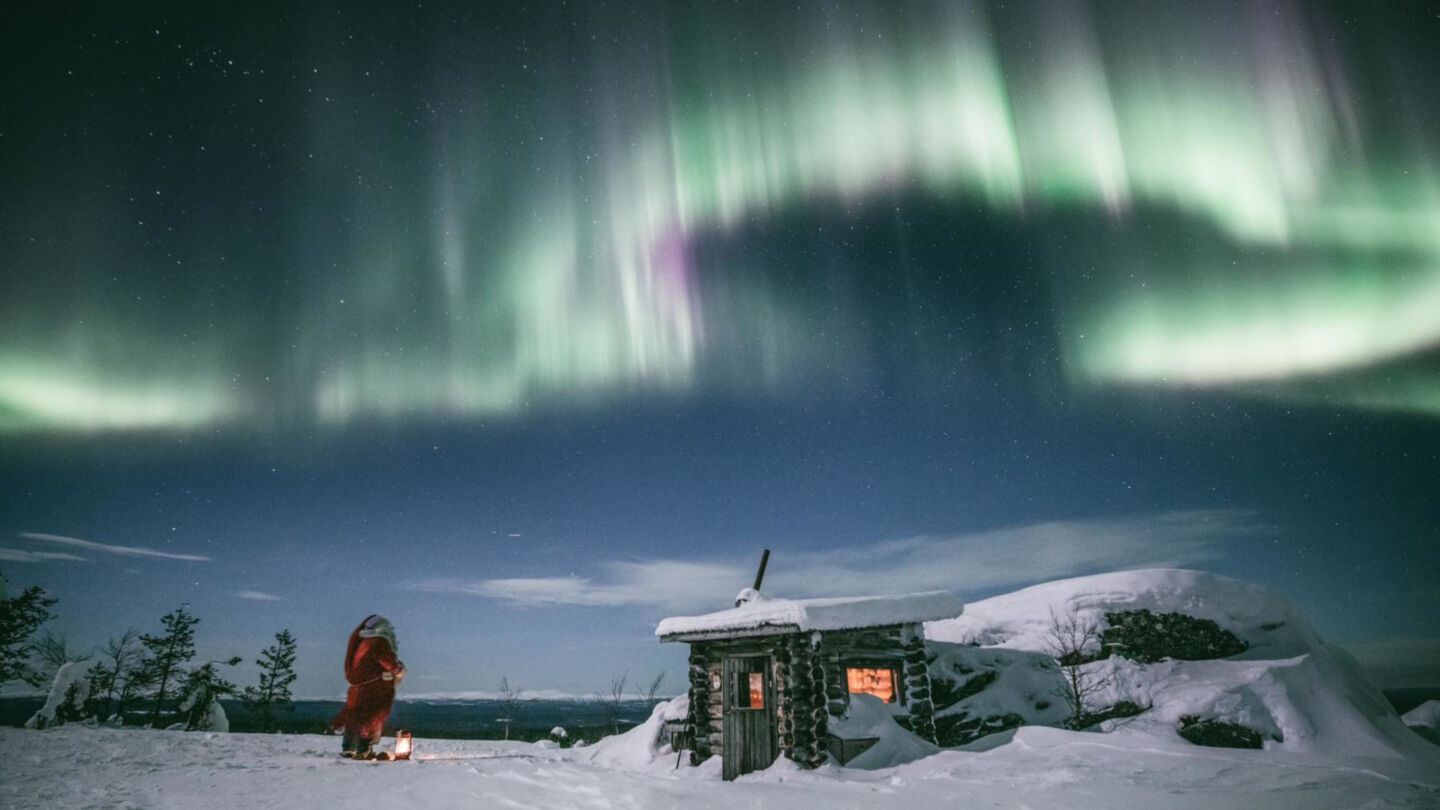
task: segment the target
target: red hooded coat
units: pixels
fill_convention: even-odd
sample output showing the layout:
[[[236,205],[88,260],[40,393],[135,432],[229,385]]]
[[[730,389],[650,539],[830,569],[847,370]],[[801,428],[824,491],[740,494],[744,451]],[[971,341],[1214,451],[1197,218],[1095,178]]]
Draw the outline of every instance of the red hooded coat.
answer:
[[[348,736],[356,736],[363,740],[378,741],[393,704],[396,681],[404,675],[404,665],[397,658],[389,642],[383,636],[361,637],[363,623],[353,631],[348,643],[344,669],[349,686],[345,706],[330,724],[332,729],[344,728]]]

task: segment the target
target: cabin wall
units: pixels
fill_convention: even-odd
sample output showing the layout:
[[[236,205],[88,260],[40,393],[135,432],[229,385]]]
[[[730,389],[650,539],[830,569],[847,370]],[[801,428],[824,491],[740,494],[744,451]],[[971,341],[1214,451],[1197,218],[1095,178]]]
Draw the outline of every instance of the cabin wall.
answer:
[[[853,659],[892,662],[897,670],[903,696],[895,708],[898,720],[926,739],[934,740],[933,708],[922,626],[916,623],[854,630],[791,633],[745,638],[690,642],[689,671],[690,703],[688,722],[694,744],[689,758],[693,766],[723,751],[723,689],[711,688],[719,681],[724,656],[764,652],[772,657],[777,739],[780,754],[809,769],[825,763],[829,718],[843,716],[849,701],[843,664]]]
[[[845,664],[849,661],[882,661],[892,663],[897,671],[901,695],[894,711],[897,720],[925,739],[935,740],[933,707],[922,624],[906,624],[841,631],[828,631],[823,634],[817,649],[822,669],[827,711],[831,717],[842,717],[848,709],[849,693],[845,678]]]

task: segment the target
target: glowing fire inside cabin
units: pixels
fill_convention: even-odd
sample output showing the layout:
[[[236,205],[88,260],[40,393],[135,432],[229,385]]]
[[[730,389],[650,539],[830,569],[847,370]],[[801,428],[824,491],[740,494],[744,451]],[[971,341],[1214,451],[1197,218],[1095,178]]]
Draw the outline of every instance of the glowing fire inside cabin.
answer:
[[[763,675],[760,673],[749,673],[748,683],[749,687],[749,708],[764,708],[764,690]]]
[[[872,695],[888,703],[894,702],[896,698],[894,683],[894,670],[889,668],[847,667],[846,671],[849,694],[867,694]]]

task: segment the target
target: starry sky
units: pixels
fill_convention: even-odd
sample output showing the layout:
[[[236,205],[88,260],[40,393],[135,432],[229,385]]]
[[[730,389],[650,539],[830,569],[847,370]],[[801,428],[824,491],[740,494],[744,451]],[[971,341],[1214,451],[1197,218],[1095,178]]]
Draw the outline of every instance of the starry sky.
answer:
[[[79,12],[60,3],[3,12],[0,85],[0,568],[13,589],[39,583],[60,600],[52,629],[82,650],[188,602],[203,657],[254,656],[283,627],[300,638],[298,695],[339,695],[345,635],[372,611],[395,621],[412,694],[494,690],[503,675],[522,689],[590,694],[621,673],[682,688],[684,649],[652,638],[659,617],[726,607],[771,547],[766,592],[800,597],[947,588],[970,600],[1055,577],[1142,566],[1196,567],[1280,588],[1387,686],[1440,686],[1440,114],[1430,77],[1440,74],[1440,15],[1424,4],[1064,2],[1037,3],[478,3],[132,4]]]

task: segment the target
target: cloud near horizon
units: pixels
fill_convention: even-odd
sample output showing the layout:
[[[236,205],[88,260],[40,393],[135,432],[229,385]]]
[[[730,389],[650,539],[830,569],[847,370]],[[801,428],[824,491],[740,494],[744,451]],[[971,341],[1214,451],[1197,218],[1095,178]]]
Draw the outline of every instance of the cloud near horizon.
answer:
[[[235,593],[238,598],[255,601],[284,601],[282,597],[264,592],[252,590],[243,590]]]
[[[23,563],[38,563],[50,561],[68,561],[89,562],[86,558],[71,554],[54,552],[35,552],[18,549],[0,548],[0,561]]]
[[[798,597],[934,590],[974,592],[1011,585],[1029,584],[1108,570],[1195,565],[1217,559],[1226,547],[1267,531],[1249,510],[1187,510],[1124,518],[1046,522],[953,536],[922,536],[846,546],[824,551],[786,552],[780,565],[772,565],[767,573],[766,592]],[[602,564],[602,579],[574,576],[467,580],[439,578],[409,583],[409,589],[473,595],[517,606],[650,606],[668,610],[712,610],[728,606],[735,593],[750,582],[754,570],[746,565],[658,560],[644,563],[614,562]]]
[[[104,544],[72,537],[30,532],[22,532],[17,535],[26,539],[59,544],[110,554],[124,556],[152,557],[182,561],[207,562],[212,560],[209,556],[165,552],[142,547],[133,547]]]

